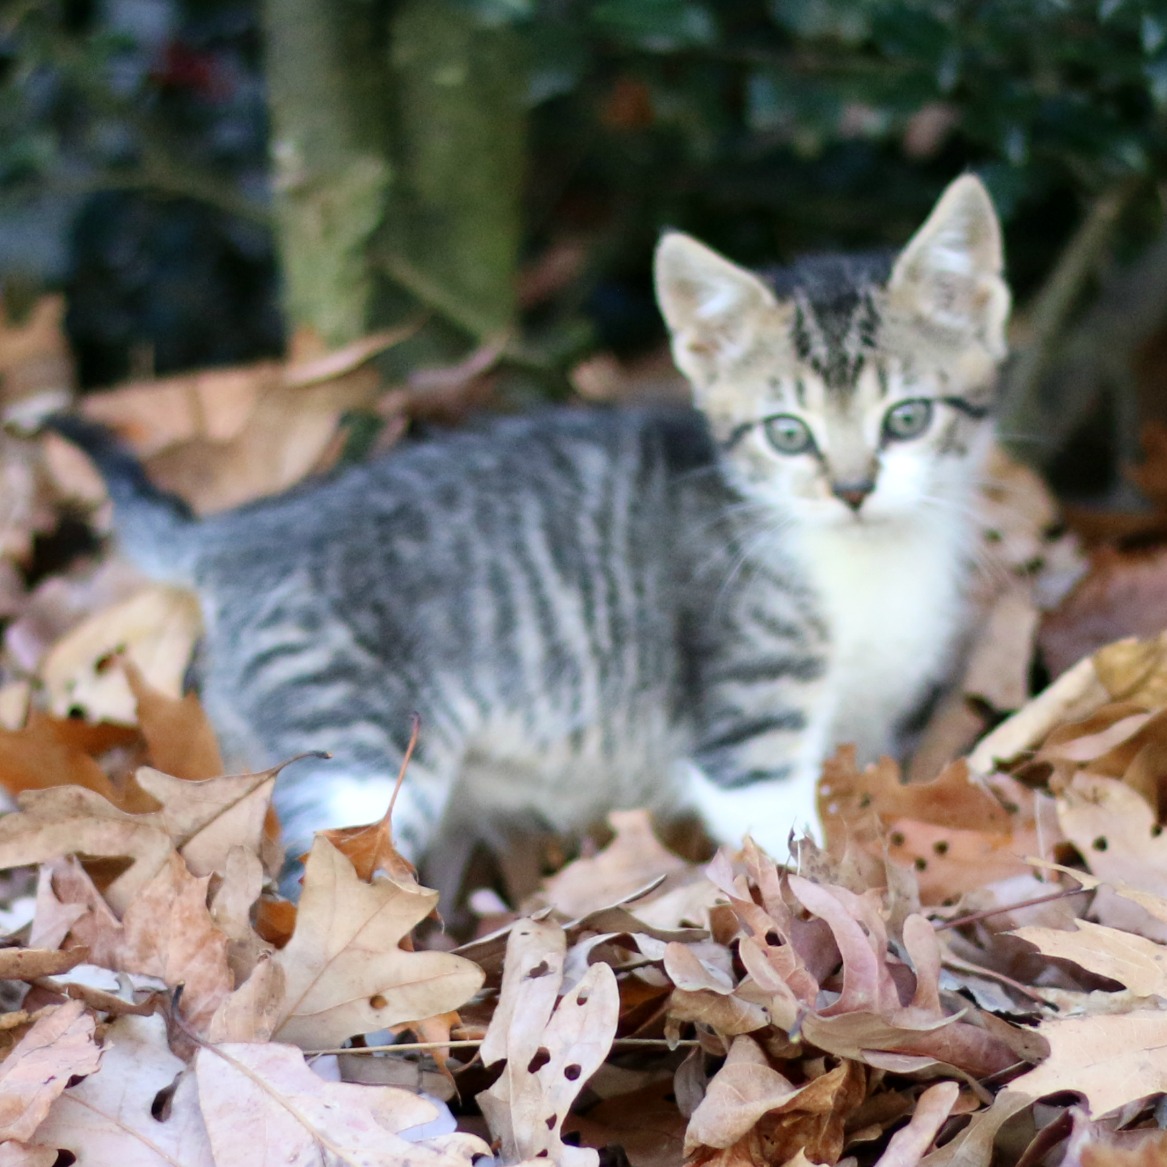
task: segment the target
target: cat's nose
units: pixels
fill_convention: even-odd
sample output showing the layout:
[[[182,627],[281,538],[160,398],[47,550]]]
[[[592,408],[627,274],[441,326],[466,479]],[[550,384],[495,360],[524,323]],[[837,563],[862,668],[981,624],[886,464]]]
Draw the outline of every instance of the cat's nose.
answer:
[[[875,483],[869,480],[846,482],[837,482],[832,485],[832,493],[857,513],[865,500],[874,491]]]

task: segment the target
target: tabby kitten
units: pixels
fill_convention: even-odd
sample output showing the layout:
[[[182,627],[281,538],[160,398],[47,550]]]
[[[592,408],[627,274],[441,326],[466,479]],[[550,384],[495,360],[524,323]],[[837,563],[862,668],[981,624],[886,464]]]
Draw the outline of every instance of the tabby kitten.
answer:
[[[656,255],[656,288],[677,364],[692,384],[697,410],[557,410],[420,443],[281,496],[201,520],[149,484],[135,461],[94,427],[67,417],[56,424],[92,455],[108,480],[123,548],[153,575],[194,586],[206,617],[203,699],[234,767],[261,768],[307,751],[329,751],[285,769],[277,784],[276,804],[294,846],[322,827],[370,821],[383,813],[418,710],[422,735],[393,819],[402,849],[416,858],[440,836],[496,836],[533,824],[578,830],[617,806],[647,805],[664,815],[695,808],[716,838],[737,844],[746,830],[771,852],[782,853],[790,830],[816,826],[815,783],[823,757],[839,742],[855,742],[863,759],[899,750],[919,713],[949,674],[966,628],[962,589],[973,539],[970,513],[975,481],[990,438],[995,379],[1009,306],[997,219],[981,182],[968,175],[954,182],[898,259],[819,258],[767,279],[741,269],[683,233],[665,234]]]

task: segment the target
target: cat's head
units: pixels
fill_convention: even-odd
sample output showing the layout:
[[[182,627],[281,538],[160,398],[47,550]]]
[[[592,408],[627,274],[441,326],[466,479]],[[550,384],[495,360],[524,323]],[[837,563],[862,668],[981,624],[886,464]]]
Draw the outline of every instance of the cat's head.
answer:
[[[671,334],[673,354],[741,487],[783,509],[793,520],[814,525],[873,524],[957,507],[967,493],[991,436],[997,368],[1006,351],[1005,328],[1011,297],[1002,276],[1001,232],[990,198],[979,179],[966,174],[949,186],[924,224],[894,261],[845,256],[806,261],[769,279],[743,269],[685,234],[671,231],[660,240],[655,267],[657,298]]]

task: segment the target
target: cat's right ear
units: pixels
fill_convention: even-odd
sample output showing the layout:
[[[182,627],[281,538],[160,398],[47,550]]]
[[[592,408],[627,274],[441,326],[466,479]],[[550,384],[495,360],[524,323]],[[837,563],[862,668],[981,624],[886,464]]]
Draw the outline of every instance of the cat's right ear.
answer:
[[[657,301],[670,332],[674,357],[679,369],[698,384],[704,383],[712,369],[732,362],[749,349],[756,330],[758,314],[777,305],[773,293],[759,278],[682,232],[670,231],[662,237],[655,254],[654,272]]]

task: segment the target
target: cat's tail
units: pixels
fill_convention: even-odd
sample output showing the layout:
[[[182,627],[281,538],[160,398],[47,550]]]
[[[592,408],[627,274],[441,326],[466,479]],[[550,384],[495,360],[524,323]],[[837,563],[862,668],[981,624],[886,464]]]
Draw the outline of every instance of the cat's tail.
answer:
[[[160,489],[151,482],[141,464],[123,443],[106,427],[76,414],[55,413],[43,420],[45,428],[55,431],[82,450],[94,464],[104,480],[114,507],[114,527],[120,548],[133,563],[153,578],[164,582],[190,583],[196,548],[193,536],[196,520],[188,505],[178,497]]]

